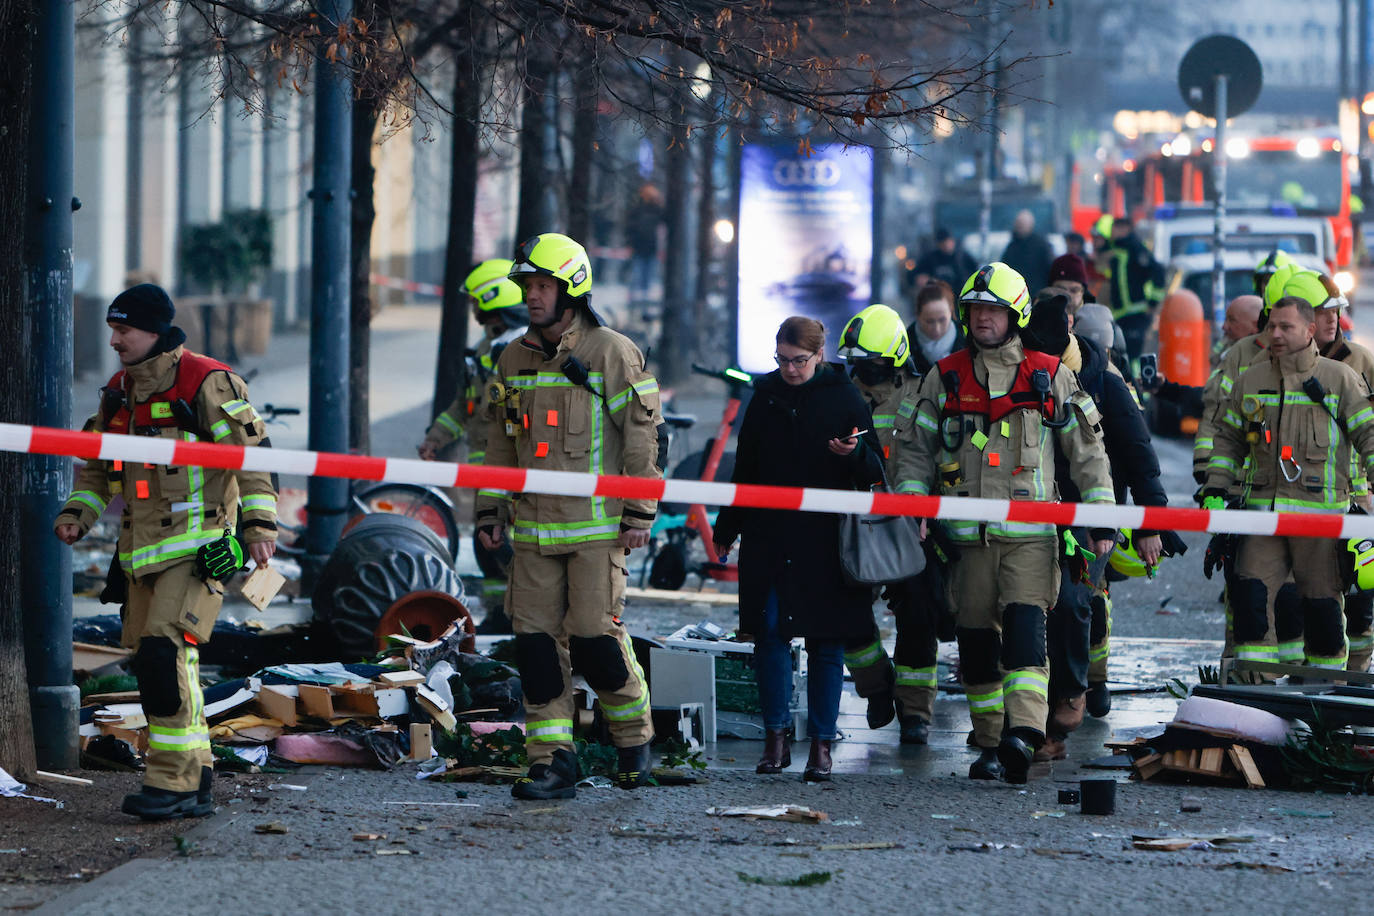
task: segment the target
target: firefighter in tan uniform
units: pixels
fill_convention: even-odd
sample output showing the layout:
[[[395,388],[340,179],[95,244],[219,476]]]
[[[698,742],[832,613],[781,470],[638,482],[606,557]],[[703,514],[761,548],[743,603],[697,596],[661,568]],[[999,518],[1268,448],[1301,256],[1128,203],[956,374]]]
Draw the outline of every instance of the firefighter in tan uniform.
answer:
[[[1374,354],[1360,344],[1345,338],[1340,329],[1341,312],[1350,304],[1330,278],[1323,276],[1319,279],[1326,293],[1320,303],[1313,303],[1316,310],[1316,328],[1315,339],[1321,356],[1346,364],[1356,371],[1369,388],[1374,392]],[[1367,672],[1374,652],[1374,593],[1354,588],[1345,597],[1344,610],[1349,651],[1346,670]],[[1352,465],[1352,498],[1366,512],[1374,511],[1368,479],[1356,460]]]
[[[447,408],[436,416],[417,449],[420,459],[434,461],[453,443],[465,438],[468,446],[467,463],[483,465],[489,431],[487,383],[495,371],[495,363],[504,347],[524,334],[530,321],[520,289],[508,276],[513,263],[510,259],[489,259],[476,266],[464,279],[464,288],[471,302],[473,316],[484,332],[467,361],[464,384]],[[484,549],[474,530],[473,544],[475,557],[484,578],[482,591],[488,610],[477,632],[510,634],[510,624],[499,604],[504,593],[510,559],[509,546],[494,554]]]
[[[91,460],[79,471],[74,490],[55,521],[56,536],[71,545],[92,527],[115,495],[125,500],[117,555],[126,585],[122,644],[134,650],[131,663],[150,730],[143,790],[124,799],[122,810],[150,821],[212,813],[212,761],[198,667],[198,646],[209,640],[223,596],[221,581],[242,565],[242,551],[232,534],[239,520],[250,557],[259,566],[267,565],[276,548],[276,494],[268,473]],[[254,447],[264,440],[264,424],[248,401],[245,383],[229,367],[183,348],[185,334],[171,324],[175,309],[165,291],[151,284],[140,284],[118,295],[107,311],[112,346],[124,367],[102,391],[102,406],[86,427],[95,431]]]
[[[915,397],[904,400],[899,408],[891,463],[898,492],[1018,500],[1056,501],[1055,447],[1062,449],[1084,502],[1114,504],[1113,488],[1096,405],[1056,356],[1024,350],[1018,332],[1030,320],[1031,300],[1023,278],[1006,264],[995,262],[983,267],[968,280],[960,296],[960,315],[969,333],[968,347],[943,358],[923,380]],[[1016,522],[951,522],[944,522],[962,557],[955,563],[950,594],[955,608],[961,672],[980,755],[970,768],[970,778],[1024,783],[1034,751],[1044,742],[1048,708],[1046,614],[1058,595],[1058,536],[1054,525]],[[1100,555],[1114,547],[1112,530],[1091,531],[1091,548]]]
[[[867,723],[873,729],[882,728],[898,717],[901,744],[926,744],[934,710],[938,645],[934,615],[944,612],[942,582],[933,563],[928,563],[926,571],[906,582],[888,584],[886,591],[897,629],[894,657],[890,658],[882,644],[876,621],[870,638],[845,647],[845,663],[850,669],[858,695],[868,700]],[[919,381],[905,370],[909,360],[909,341],[902,319],[893,308],[875,303],[852,317],[842,332],[839,353],[849,366],[851,379],[868,402],[885,461],[890,457],[898,406],[905,393],[913,393]]]
[[[1268,322],[1270,345],[1254,358],[1232,390],[1216,435],[1203,492],[1205,508],[1223,508],[1228,490],[1240,481],[1247,509],[1343,513],[1349,508],[1352,459],[1367,470],[1374,459],[1374,409],[1370,406],[1368,388],[1353,368],[1318,356],[1315,340],[1315,313],[1309,300],[1285,295],[1271,307]],[[1280,660],[1280,636],[1274,598],[1290,576],[1297,582],[1304,660],[1311,666],[1344,669],[1348,657],[1342,613],[1342,544],[1330,539],[1247,535],[1239,540],[1230,592],[1236,659],[1271,662]]]
[[[573,667],[597,693],[619,756],[617,783],[626,789],[645,784],[649,775],[652,729],[648,686],[621,620],[629,550],[646,545],[656,509],[655,500],[478,492],[476,525],[489,550],[509,539],[515,546],[506,606],[515,631],[517,662],[524,692],[529,773],[513,786],[512,795],[523,799],[573,798],[580,771],[573,747]],[[658,428],[661,420],[657,380],[645,370],[641,353],[626,337],[602,325],[590,306],[591,264],[583,247],[566,236],[546,232],[521,243],[510,276],[522,287],[532,323],[529,333],[503,351],[492,384],[491,425],[486,460],[488,465],[660,478]]]

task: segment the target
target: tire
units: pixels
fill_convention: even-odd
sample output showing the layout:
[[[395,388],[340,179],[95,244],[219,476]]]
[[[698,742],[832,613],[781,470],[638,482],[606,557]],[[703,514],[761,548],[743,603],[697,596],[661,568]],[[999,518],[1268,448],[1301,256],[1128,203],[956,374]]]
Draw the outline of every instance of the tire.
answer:
[[[669,473],[669,479],[700,479],[701,473],[707,458],[708,448],[690,454],[680,461]],[[735,452],[726,450],[722,456],[714,478],[714,482],[729,482],[733,474],[735,462]],[[679,503],[666,502],[659,505],[659,514],[686,514],[689,506]]]
[[[416,520],[430,530],[443,545],[451,562],[456,562],[460,551],[460,535],[451,501],[439,490],[422,485],[384,482],[367,487],[354,494],[352,507],[355,511],[343,529],[345,535],[363,519],[373,514],[392,514]]]

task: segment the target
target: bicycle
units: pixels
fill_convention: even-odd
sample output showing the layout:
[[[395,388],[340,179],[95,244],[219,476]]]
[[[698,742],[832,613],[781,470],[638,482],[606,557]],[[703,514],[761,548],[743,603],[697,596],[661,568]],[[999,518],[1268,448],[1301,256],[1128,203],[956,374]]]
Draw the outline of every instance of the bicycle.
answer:
[[[660,508],[659,517],[651,531],[650,554],[641,575],[641,587],[647,570],[649,584],[655,588],[675,590],[682,588],[689,573],[717,581],[738,581],[738,566],[710,555],[714,538],[712,517],[703,504],[683,505],[665,502]],[[753,377],[739,368],[713,369],[693,363],[692,372],[723,381],[729,386],[726,404],[715,435],[702,451],[690,454],[675,466],[669,476],[674,479],[696,479],[706,481],[728,482],[733,475],[734,453],[725,450],[747,391],[753,389]],[[671,459],[674,430],[691,428],[696,418],[665,413],[664,420],[669,427],[669,455]],[[688,563],[688,554],[693,537],[699,539],[704,560]],[[663,548],[659,547],[659,537],[666,538]]]

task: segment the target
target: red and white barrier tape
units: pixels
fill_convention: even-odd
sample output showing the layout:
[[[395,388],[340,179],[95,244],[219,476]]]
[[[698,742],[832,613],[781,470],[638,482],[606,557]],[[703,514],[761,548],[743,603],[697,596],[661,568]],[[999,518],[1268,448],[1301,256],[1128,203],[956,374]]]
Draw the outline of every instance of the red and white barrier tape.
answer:
[[[558,495],[653,499],[683,503],[852,514],[868,513],[988,522],[1004,521],[1098,527],[1339,538],[1374,537],[1374,516],[1053,503],[911,495],[680,480],[654,480],[636,477],[447,463],[271,448],[250,448],[138,436],[92,433],[0,423],[0,451],[202,467]]]
[[[439,285],[408,280],[401,278],[391,277],[377,273],[369,273],[369,282],[373,285],[431,296],[439,297],[443,296],[443,287]]]

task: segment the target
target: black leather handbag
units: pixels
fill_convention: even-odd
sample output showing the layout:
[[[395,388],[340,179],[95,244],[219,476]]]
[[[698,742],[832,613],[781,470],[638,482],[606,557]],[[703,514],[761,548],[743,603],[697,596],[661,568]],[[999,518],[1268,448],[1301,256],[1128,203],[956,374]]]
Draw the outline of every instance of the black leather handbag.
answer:
[[[914,517],[865,514],[843,516],[840,520],[840,561],[846,579],[853,584],[873,586],[902,581],[920,574],[925,569],[926,559],[920,536],[920,520]],[[887,487],[885,471],[883,485]]]

